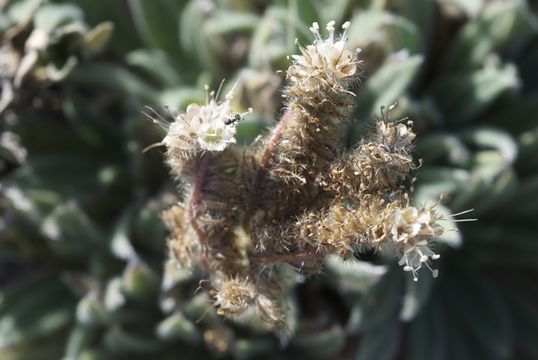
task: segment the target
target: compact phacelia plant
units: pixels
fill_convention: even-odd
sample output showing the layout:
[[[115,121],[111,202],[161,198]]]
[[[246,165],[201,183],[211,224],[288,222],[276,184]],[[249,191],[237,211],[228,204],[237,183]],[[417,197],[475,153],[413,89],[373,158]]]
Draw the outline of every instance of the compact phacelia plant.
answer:
[[[247,113],[235,113],[231,107],[234,91],[229,92],[219,103],[220,92],[208,94],[204,105],[190,104],[184,114],[172,112],[173,121],[169,122],[155,113],[148,115],[168,132],[160,145],[166,146],[166,160],[172,173],[182,184],[181,202],[164,211],[163,218],[170,231],[169,244],[171,261],[181,267],[198,266],[204,270],[208,281],[202,287],[207,287],[219,314],[233,319],[255,311],[268,326],[285,333],[287,306],[280,295],[295,281],[288,276],[290,269],[302,274],[319,273],[325,255],[338,254],[344,261],[367,249],[383,250],[390,247],[400,255],[399,264],[417,280],[419,271],[424,265],[437,277],[437,271],[429,264],[440,257],[431,249],[431,239],[443,234],[442,217],[433,204],[418,208],[409,205],[417,164],[411,154],[415,135],[410,120],[392,121],[390,116],[392,108],[382,109],[370,134],[352,149],[346,150],[341,127],[352,122],[350,111],[353,107],[361,73],[360,52],[346,48],[348,22],[342,25],[343,33],[335,37],[335,22],[327,23],[328,38],[322,38],[318,24],[314,23],[310,29],[315,36],[314,43],[300,49],[300,55],[293,55],[286,76],[288,85],[284,91],[285,110],[275,129],[249,147],[235,145],[236,126]]]

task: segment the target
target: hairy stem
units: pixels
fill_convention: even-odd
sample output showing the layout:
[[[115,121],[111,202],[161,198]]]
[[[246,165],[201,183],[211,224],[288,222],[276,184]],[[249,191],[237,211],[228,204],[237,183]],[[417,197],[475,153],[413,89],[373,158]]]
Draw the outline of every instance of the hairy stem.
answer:
[[[201,157],[199,166],[196,172],[194,187],[190,202],[188,206],[188,219],[198,238],[201,250],[200,255],[201,264],[206,270],[208,269],[207,258],[207,237],[198,224],[197,219],[197,211],[202,199],[202,189],[206,174],[210,157],[210,152],[205,152]]]
[[[319,257],[321,255],[315,251],[308,251],[308,252],[292,254],[285,254],[262,256],[252,256],[249,258],[252,262],[261,264],[265,264],[277,262],[290,262],[303,260],[307,260],[313,258]]]
[[[291,111],[287,111],[281,118],[274,130],[261,157],[258,169],[255,176],[251,194],[247,207],[243,221],[244,228],[248,229],[250,220],[253,212],[257,205],[260,192],[267,173],[267,166],[282,135],[282,131],[288,121],[292,116]]]

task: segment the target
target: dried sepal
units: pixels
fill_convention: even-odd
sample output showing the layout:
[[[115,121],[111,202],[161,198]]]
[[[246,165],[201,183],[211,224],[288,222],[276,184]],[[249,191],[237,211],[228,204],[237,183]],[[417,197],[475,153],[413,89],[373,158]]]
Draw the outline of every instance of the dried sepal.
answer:
[[[371,194],[392,192],[399,189],[404,181],[416,167],[411,152],[415,135],[412,129],[412,121],[405,124],[392,122],[388,119],[376,121],[374,132],[368,139],[361,141],[357,149],[349,153],[331,165],[328,175],[322,174],[318,180],[324,188],[333,192],[337,198],[358,199],[365,193]]]
[[[250,280],[235,277],[227,279],[215,281],[215,287],[216,289],[213,294],[214,304],[216,306],[218,314],[227,317],[235,317],[241,315],[247,310],[249,306],[253,304],[257,296],[257,292],[255,286]]]
[[[272,327],[284,332],[288,332],[284,319],[284,315],[278,307],[276,301],[272,300],[264,294],[259,294],[256,298],[255,306],[256,312],[260,317],[264,321],[272,326]]]
[[[178,265],[183,268],[191,268],[198,257],[199,251],[198,243],[193,239],[192,234],[189,234],[189,227],[187,223],[186,213],[183,207],[178,205],[174,205],[168,209],[164,210],[161,216],[169,232],[168,244],[169,254],[170,258]]]

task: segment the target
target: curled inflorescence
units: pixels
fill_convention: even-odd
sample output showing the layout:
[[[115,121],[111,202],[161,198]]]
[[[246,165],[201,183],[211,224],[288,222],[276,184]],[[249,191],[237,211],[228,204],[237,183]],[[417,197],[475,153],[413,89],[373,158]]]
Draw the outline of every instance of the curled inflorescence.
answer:
[[[161,144],[166,147],[166,159],[172,173],[184,183],[181,202],[164,212],[162,216],[170,231],[169,246],[171,261],[184,268],[197,266],[204,270],[211,288],[209,292],[218,313],[229,318],[239,318],[248,313],[255,313],[269,326],[279,331],[286,331],[286,306],[281,295],[290,287],[289,269],[304,274],[318,273],[325,255],[336,254],[346,260],[365,249],[394,248],[399,255],[399,264],[417,280],[419,268],[428,267],[435,278],[438,272],[429,265],[440,256],[431,249],[431,240],[444,232],[439,222],[442,218],[433,205],[419,208],[410,205],[412,174],[417,166],[411,154],[415,136],[411,122],[394,122],[390,120],[391,107],[376,119],[372,133],[348,151],[339,133],[340,125],[352,123],[350,111],[355,101],[355,88],[360,76],[359,51],[352,51],[346,47],[347,22],[340,37],[335,35],[335,22],[327,24],[328,37],[323,39],[317,22],[311,28],[316,40],[291,57],[292,62],[286,73],[288,85],[284,92],[286,109],[277,126],[254,146],[241,148],[235,144],[236,125],[246,114],[231,111],[232,90],[221,103],[216,94],[202,106],[191,104],[184,114],[175,114],[171,124],[156,115],[152,118],[166,129],[167,133]]]

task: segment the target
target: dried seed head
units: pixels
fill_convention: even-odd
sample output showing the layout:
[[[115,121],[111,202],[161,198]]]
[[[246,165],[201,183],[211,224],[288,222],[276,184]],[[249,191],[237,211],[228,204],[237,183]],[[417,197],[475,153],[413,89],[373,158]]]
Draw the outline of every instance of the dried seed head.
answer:
[[[255,287],[249,280],[236,278],[229,278],[231,279],[221,281],[216,284],[217,290],[214,296],[214,303],[217,308],[217,314],[229,317],[237,316],[245,312],[255,299],[257,293]]]
[[[189,227],[187,227],[185,210],[183,207],[175,205],[162,212],[162,218],[169,231],[168,246],[169,247],[170,259],[178,266],[182,268],[191,268],[194,260],[198,257],[199,249],[198,244],[189,233]]]
[[[266,296],[261,293],[256,299],[256,312],[266,323],[270,324],[274,327],[280,329],[281,331],[285,331],[290,330],[285,328],[285,324],[284,320],[283,315],[280,310],[275,304],[275,302],[270,299]]]

